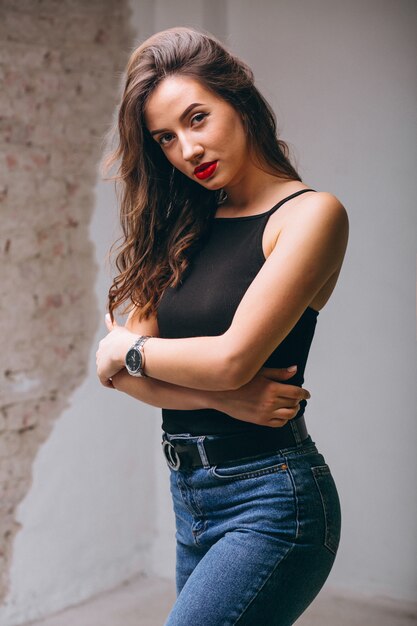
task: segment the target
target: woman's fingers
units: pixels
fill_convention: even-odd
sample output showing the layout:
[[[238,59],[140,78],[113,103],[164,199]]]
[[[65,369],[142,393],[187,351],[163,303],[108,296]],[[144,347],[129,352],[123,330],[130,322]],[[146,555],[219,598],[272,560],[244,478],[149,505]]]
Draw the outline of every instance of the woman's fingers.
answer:
[[[285,424],[289,421],[285,419],[275,418],[271,418],[271,419],[268,425],[269,426],[276,428],[279,428],[285,426]]]
[[[108,378],[104,376],[99,375],[99,379],[101,384],[106,387],[110,388],[114,388],[111,378]]]
[[[295,417],[298,413],[300,409],[300,405],[298,403],[296,406],[290,407],[281,408],[274,411],[271,417],[274,419],[282,419],[289,420]]]
[[[285,385],[277,383],[272,383],[274,392],[276,396],[298,401],[310,399],[311,395],[308,390],[301,387],[290,385]]]
[[[96,353],[96,363],[97,375],[101,384],[106,387],[110,388],[114,388],[112,381],[112,379],[107,376],[102,370],[102,366],[101,365],[99,355],[100,357],[98,350]]]
[[[228,402],[225,412],[238,419],[270,427],[282,427],[300,412],[300,403],[310,398],[309,391],[299,386],[277,381],[280,378],[284,380],[290,378],[291,373],[287,370],[275,368],[262,368],[255,377],[240,389],[235,391],[225,392],[225,398]]]
[[[308,400],[311,396],[308,390],[301,387],[276,383],[270,383],[267,393],[268,393],[278,402],[280,406],[291,406],[300,402],[303,400]]]
[[[297,370],[297,366],[294,365],[287,368],[267,368],[265,367],[261,368],[260,373],[263,376],[271,380],[278,381],[285,381],[289,379],[294,376]]]

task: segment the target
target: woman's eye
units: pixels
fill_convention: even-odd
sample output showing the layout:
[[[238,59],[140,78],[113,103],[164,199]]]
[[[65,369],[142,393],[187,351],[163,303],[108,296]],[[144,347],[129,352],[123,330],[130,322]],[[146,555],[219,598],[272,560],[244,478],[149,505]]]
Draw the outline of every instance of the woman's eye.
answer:
[[[195,123],[194,122],[198,123],[203,121],[205,117],[207,117],[208,114],[204,113],[198,113],[191,118],[191,123]]]
[[[165,134],[167,135],[163,135],[159,138],[158,143],[163,146],[164,145],[166,145],[172,139],[172,135],[170,134]]]

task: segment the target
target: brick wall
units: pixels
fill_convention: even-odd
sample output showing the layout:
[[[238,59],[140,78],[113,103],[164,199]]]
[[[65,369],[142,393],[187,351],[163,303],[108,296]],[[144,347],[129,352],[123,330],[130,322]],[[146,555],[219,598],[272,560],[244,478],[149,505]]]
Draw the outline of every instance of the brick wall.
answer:
[[[98,311],[94,293],[95,274],[94,249],[87,232],[94,204],[94,190],[105,134],[109,127],[118,95],[119,81],[131,45],[132,35],[128,27],[128,8],[126,0],[2,0],[0,11],[0,233],[1,278],[0,319],[1,327],[0,411],[0,601],[6,594],[14,537],[19,527],[14,518],[17,506],[30,487],[32,463],[39,447],[49,435],[54,421],[68,404],[71,393],[84,379],[92,340],[98,321]]]

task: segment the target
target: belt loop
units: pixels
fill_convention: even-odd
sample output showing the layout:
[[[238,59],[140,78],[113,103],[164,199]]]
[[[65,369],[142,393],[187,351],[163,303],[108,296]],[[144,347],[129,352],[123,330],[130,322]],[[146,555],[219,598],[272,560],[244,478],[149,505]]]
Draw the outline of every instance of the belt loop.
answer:
[[[210,465],[206,452],[204,445],[205,436],[199,436],[197,442],[197,448],[204,468],[207,469],[211,466]]]
[[[294,420],[290,420],[290,423],[293,436],[294,436],[295,442],[297,446],[301,444],[302,442],[301,436],[299,431],[298,428],[297,424]]]

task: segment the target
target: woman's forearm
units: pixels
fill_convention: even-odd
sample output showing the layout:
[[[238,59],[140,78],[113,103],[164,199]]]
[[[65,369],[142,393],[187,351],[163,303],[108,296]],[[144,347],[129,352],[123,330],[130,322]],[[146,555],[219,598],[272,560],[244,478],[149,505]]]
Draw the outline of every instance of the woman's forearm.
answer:
[[[143,347],[145,355],[144,371],[147,376],[157,380],[192,389],[212,391],[232,390],[240,387],[241,383],[237,384],[236,373],[241,365],[231,348],[227,334],[217,336],[197,337],[174,339],[161,338],[152,336],[146,342]],[[116,324],[109,334],[100,342],[98,351],[96,355],[99,378],[103,383],[124,367],[126,354],[140,335]]]
[[[119,391],[123,392],[147,404],[161,408],[180,410],[192,410],[208,408],[216,408],[220,411],[221,394],[214,391],[209,391],[187,388],[148,377],[133,377],[124,369],[112,377],[113,386]]]
[[[147,376],[160,381],[198,390],[217,391],[230,390],[239,388],[242,383],[237,383],[236,373],[241,367],[240,361],[232,350],[227,334],[217,336],[197,337],[174,339],[161,338],[156,336],[151,336],[143,346],[145,356],[144,371]],[[116,372],[124,368],[126,354],[139,337],[139,333],[109,322],[108,327],[110,331],[107,336],[100,341],[98,350],[96,354],[97,372],[101,382],[107,386],[107,381],[114,376]]]
[[[145,373],[156,379],[193,389],[211,391],[231,390],[236,388],[234,372],[236,371],[236,365],[229,350],[226,335],[219,336],[197,337],[175,339],[150,338],[144,346],[145,356]]]

